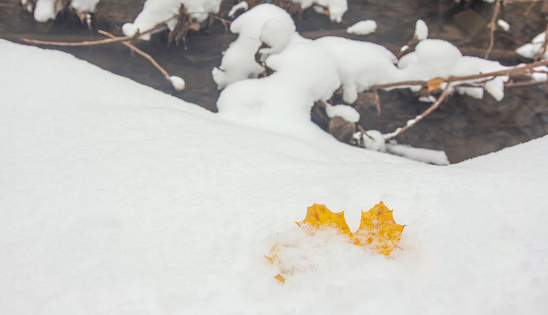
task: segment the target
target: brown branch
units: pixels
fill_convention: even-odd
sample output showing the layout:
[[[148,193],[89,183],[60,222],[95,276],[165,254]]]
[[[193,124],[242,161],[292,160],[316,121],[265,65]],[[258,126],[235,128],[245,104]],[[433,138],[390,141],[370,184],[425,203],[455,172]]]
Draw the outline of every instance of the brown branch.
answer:
[[[162,67],[148,54],[144,52],[128,42],[121,42],[121,44],[125,45],[151,62],[153,66],[154,66],[164,75],[165,79],[172,83],[171,77],[170,76],[166,70]],[[98,29],[98,33],[112,38],[116,38],[115,36],[105,31],[99,30]]]
[[[425,111],[421,114],[416,117],[412,120],[409,120],[405,126],[397,129],[397,130],[390,134],[385,137],[385,142],[393,139],[413,126],[420,121],[434,110],[439,107],[439,106],[443,101],[448,93],[450,86],[448,82],[442,93],[434,104],[433,104]]]
[[[107,39],[93,41],[73,42],[60,42],[46,41],[36,40],[24,38],[19,38],[23,41],[29,43],[41,45],[62,46],[88,46],[97,45],[108,44],[127,41],[138,37],[152,32],[161,28],[163,28],[166,26],[164,24],[175,17],[166,20],[158,24],[154,27],[150,29],[143,32],[139,32],[133,36],[115,37]]]
[[[381,114],[381,107],[380,98],[378,94],[378,90],[374,90],[374,98],[375,104],[377,111],[378,116],[382,115]]]
[[[405,52],[413,48],[413,46],[417,44],[419,41],[417,36],[416,35],[412,37],[405,46],[401,47],[397,55],[396,54],[396,59],[398,59],[399,60]]]
[[[548,81],[525,81],[523,82],[514,82],[505,84],[505,88],[521,87],[525,87],[541,85],[548,84]]]
[[[222,23],[225,30],[225,33],[227,33],[229,28],[228,27],[232,22],[214,14],[209,13],[209,16],[215,19],[220,21]]]
[[[138,36],[137,34],[133,36],[128,36],[112,38],[100,40],[91,41],[73,42],[59,42],[47,41],[37,40],[25,38],[21,38],[21,40],[28,43],[41,45],[62,46],[88,46],[106,44],[125,41],[130,40]]]
[[[396,82],[392,83],[375,85],[370,87],[371,90],[387,89],[390,88],[404,86],[426,85],[427,81],[417,80],[413,81],[406,81]]]
[[[374,138],[369,135],[364,129],[361,125],[357,125],[358,128],[360,132],[372,140],[374,140]]]
[[[472,75],[462,76],[454,76],[443,79],[440,83],[451,83],[461,81],[474,80],[493,77],[515,75],[524,73],[528,70],[536,67],[548,65],[548,60],[543,60],[535,62],[519,67],[512,68],[491,72]],[[414,81],[404,81],[385,84],[375,85],[371,86],[370,90],[376,91],[375,90],[392,88],[406,86],[427,86],[429,81],[419,80]]]
[[[548,60],[541,61],[535,62],[519,67],[513,68],[486,73],[482,74],[463,76],[457,76],[446,79],[446,82],[452,82],[461,81],[472,80],[490,77],[507,76],[524,73],[527,70],[544,65],[548,65]]]
[[[494,35],[496,28],[496,21],[499,14],[500,9],[500,5],[502,0],[496,0],[495,6],[492,18],[488,26],[490,30],[490,37],[489,46],[485,54],[485,55],[484,59],[488,59],[490,53],[494,46]]]

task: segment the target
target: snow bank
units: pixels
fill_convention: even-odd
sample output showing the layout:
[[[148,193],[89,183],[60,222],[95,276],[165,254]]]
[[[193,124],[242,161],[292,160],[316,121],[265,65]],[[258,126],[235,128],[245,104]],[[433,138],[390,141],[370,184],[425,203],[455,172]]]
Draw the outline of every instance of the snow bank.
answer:
[[[548,178],[548,137],[450,167],[435,167],[340,144],[321,132],[298,138],[235,125],[215,114],[100,69],[64,53],[17,45],[0,39],[0,218],[0,314],[328,314],[542,314],[548,306],[548,238],[544,179]],[[360,209],[367,210],[381,200],[394,212],[395,221],[407,225],[399,247],[389,259],[355,246],[346,246],[334,237],[301,239],[293,222],[303,220],[308,206],[315,202],[326,204],[332,211],[344,211],[352,231],[359,226]],[[273,278],[279,271],[264,258],[275,241],[276,234],[301,240],[295,261],[301,269],[282,284]]]

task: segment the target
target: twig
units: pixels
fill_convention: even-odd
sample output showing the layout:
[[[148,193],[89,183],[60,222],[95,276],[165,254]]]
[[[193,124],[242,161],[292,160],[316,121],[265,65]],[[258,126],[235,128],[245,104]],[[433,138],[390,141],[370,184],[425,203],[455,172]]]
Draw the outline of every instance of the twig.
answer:
[[[525,11],[523,15],[523,16],[527,16],[531,11],[537,2],[536,1],[532,1]]]
[[[214,18],[214,19],[218,20],[222,23],[226,34],[228,31],[228,24],[229,26],[232,22],[214,14],[209,13],[210,17]]]
[[[361,133],[365,135],[372,140],[376,140],[368,134],[361,125],[357,125],[358,128]]]
[[[377,111],[378,116],[382,115],[381,114],[381,107],[380,98],[378,94],[378,90],[374,90],[374,98],[375,104]]]
[[[137,34],[133,36],[129,36],[119,37],[107,39],[91,41],[73,42],[59,42],[47,41],[37,40],[25,38],[21,38],[21,40],[28,43],[41,45],[62,46],[88,46],[106,44],[125,41],[130,40],[138,36]]]
[[[152,63],[152,65],[156,67],[164,76],[166,80],[167,80],[171,83],[172,81],[170,76],[165,69],[160,66],[150,55],[144,52],[128,42],[122,42],[120,43],[128,47],[132,50],[141,55]],[[98,33],[112,38],[116,38],[115,36],[105,31],[99,30],[98,29]]]
[[[496,20],[498,17],[500,9],[500,5],[502,0],[496,0],[495,6],[492,18],[488,26],[490,30],[490,37],[489,46],[485,54],[485,55],[484,59],[488,59],[490,53],[494,46],[494,35],[496,28]]]
[[[408,42],[407,44],[400,48],[400,49],[397,55],[396,54],[396,59],[398,59],[399,60],[405,52],[411,49],[415,45],[419,42],[418,38],[415,34]]]
[[[385,142],[393,139],[413,126],[420,121],[434,110],[439,107],[439,106],[443,101],[448,93],[450,86],[448,82],[442,93],[434,104],[433,104],[425,111],[411,120],[409,120],[405,126],[398,129],[392,133],[385,136]]]

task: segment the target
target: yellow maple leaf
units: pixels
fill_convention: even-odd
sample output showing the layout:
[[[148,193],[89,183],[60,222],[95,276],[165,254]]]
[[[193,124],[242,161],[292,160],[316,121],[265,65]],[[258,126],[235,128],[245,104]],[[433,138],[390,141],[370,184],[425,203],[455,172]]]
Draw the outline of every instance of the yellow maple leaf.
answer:
[[[361,220],[359,229],[353,235],[356,245],[365,246],[375,249],[386,256],[389,256],[391,251],[398,246],[405,225],[400,225],[395,222],[393,218],[393,211],[388,209],[382,201],[366,212],[362,212]]]
[[[366,212],[362,212],[360,227],[355,233],[351,233],[344,217],[344,211],[339,213],[335,213],[328,209],[325,205],[315,204],[307,208],[307,213],[303,222],[296,222],[298,226],[302,228],[312,236],[316,230],[331,228],[329,229],[335,229],[341,234],[346,236],[353,244],[369,248],[382,254],[388,257],[393,249],[397,247],[401,238],[405,225],[400,225],[395,222],[393,218],[393,211],[388,209],[382,201]],[[279,259],[278,253],[288,247],[293,246],[290,244],[280,244],[276,243],[271,250],[270,256],[265,256],[270,262],[280,268],[281,273],[274,278],[285,284],[285,279],[282,275],[292,274],[291,268],[287,268],[282,260]]]
[[[345,220],[344,215],[344,211],[339,213],[335,213],[331,211],[324,205],[314,204],[307,208],[307,213],[304,220],[301,222],[295,222],[300,227],[307,225],[317,229],[328,227],[338,229],[340,233],[345,234],[350,236],[351,234],[350,230]]]

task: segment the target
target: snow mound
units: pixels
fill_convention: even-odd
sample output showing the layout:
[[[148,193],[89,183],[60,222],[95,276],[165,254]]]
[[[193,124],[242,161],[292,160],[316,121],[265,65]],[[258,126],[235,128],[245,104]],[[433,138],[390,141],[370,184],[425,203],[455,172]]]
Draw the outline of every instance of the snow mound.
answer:
[[[297,314],[503,314],[542,314],[548,308],[548,217],[544,183],[548,175],[548,137],[449,167],[432,166],[340,144],[323,133],[289,136],[236,125],[218,115],[100,69],[64,53],[13,44],[0,39],[0,219],[0,314]],[[361,210],[367,210],[381,200],[394,212],[395,221],[406,226],[399,247],[389,259],[345,244],[329,235],[304,240],[290,256],[296,269],[283,285],[273,278],[278,271],[266,258],[279,233],[283,237],[298,237],[294,222],[304,218],[307,206],[317,202],[344,212],[351,230],[357,230]],[[299,52],[288,49],[275,57],[291,60]],[[322,94],[307,85],[309,97]]]

